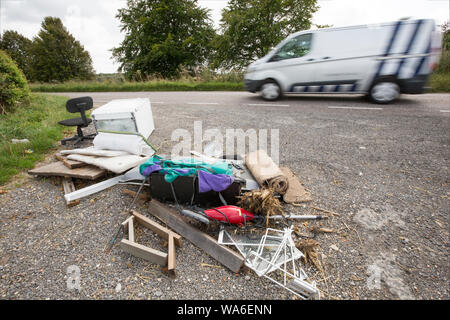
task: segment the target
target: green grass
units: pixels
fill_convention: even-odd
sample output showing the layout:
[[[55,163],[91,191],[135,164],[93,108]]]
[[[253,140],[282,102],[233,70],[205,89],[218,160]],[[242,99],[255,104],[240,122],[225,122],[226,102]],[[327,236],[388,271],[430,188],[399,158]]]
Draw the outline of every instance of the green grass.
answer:
[[[30,89],[34,92],[123,92],[130,91],[134,92],[143,91],[244,91],[243,81],[215,81],[217,80],[205,81],[179,80],[178,81],[160,80],[153,80],[140,82],[130,81],[121,81],[115,80],[103,81],[70,81],[62,83],[38,83],[30,84]],[[444,92],[450,92],[450,73],[436,72],[430,76],[428,86],[431,87],[428,91],[433,93]]]
[[[429,88],[430,86],[429,92],[436,93],[450,93],[450,73],[433,73],[430,77],[428,84]]]
[[[240,91],[244,90],[243,82],[225,81],[189,81],[181,80],[177,81],[159,80],[153,80],[149,81],[138,82],[130,81],[71,81],[63,83],[58,83],[54,84],[48,83],[38,83],[30,84],[30,89],[34,92],[84,92],[137,91]]]
[[[30,106],[19,106],[16,111],[5,115],[0,115],[0,185],[3,185],[9,181],[11,177],[23,170],[33,168],[36,162],[43,160],[45,154],[51,149],[55,148],[58,142],[63,136],[63,131],[68,132],[67,128],[57,124],[59,120],[70,118],[72,115],[67,112],[65,107],[66,97],[36,94],[32,94]],[[27,139],[31,142],[25,143],[13,144],[10,140],[14,138],[17,139]]]

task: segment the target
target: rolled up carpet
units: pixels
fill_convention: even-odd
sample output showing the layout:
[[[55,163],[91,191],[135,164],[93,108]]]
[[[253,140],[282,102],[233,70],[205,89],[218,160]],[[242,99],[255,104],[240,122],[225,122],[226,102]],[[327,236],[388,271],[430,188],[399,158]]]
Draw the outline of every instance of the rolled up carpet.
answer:
[[[285,194],[289,186],[287,177],[283,173],[270,157],[264,150],[258,150],[245,155],[245,163],[254,177],[260,185],[268,187],[272,189],[276,192],[280,194]]]

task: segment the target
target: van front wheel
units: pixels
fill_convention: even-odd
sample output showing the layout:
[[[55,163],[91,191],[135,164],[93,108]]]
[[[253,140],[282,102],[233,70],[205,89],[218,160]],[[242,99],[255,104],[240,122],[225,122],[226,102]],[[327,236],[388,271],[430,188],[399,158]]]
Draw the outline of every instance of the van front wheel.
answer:
[[[400,89],[397,83],[390,81],[380,81],[375,83],[370,90],[369,95],[370,99],[374,102],[380,104],[385,104],[390,103],[397,99],[400,95]]]
[[[261,95],[264,100],[273,101],[279,99],[281,96],[281,89],[280,87],[275,81],[271,80],[266,80],[261,87]]]

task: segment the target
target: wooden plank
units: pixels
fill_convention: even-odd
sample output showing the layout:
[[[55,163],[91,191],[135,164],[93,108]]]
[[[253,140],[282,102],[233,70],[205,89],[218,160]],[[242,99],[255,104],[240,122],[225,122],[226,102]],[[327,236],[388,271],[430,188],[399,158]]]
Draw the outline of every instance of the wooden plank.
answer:
[[[125,188],[124,190],[123,188],[123,193],[124,193],[133,197],[137,196],[136,195],[136,191],[133,191]],[[149,196],[146,194],[139,194],[138,199],[147,201],[148,199],[149,201]]]
[[[29,174],[37,176],[58,176],[78,178],[82,179],[95,180],[99,178],[105,174],[106,170],[93,166],[89,165],[84,167],[74,169],[70,169],[66,167],[63,163],[58,161],[53,163],[36,168],[28,171]]]
[[[128,234],[128,224],[132,216],[128,217],[124,222],[122,222],[121,226],[122,224],[123,232],[126,234]]]
[[[168,247],[168,269],[169,273],[175,273],[176,265],[176,252],[173,234],[169,236]]]
[[[66,194],[76,191],[72,178],[63,177],[62,179],[62,183],[64,191],[64,194]],[[71,201],[66,201],[66,204],[70,207],[79,204],[79,200],[75,200]]]
[[[72,160],[67,159],[67,158],[59,153],[55,153],[55,158],[61,161],[67,168],[72,169],[83,167],[87,165],[86,163],[78,161]]]
[[[128,240],[132,242],[135,242],[134,227],[134,216],[131,216],[128,223]]]
[[[153,232],[157,234],[161,237],[166,240],[169,240],[169,236],[171,235],[174,237],[174,241],[177,246],[180,247],[182,243],[181,241],[182,237],[178,234],[164,227],[152,220],[137,212],[133,210],[131,210],[131,212],[136,219],[137,222],[142,225],[153,231]]]
[[[63,177],[62,181],[64,192],[65,194],[73,192],[76,190],[72,179],[73,178]]]
[[[191,225],[177,212],[171,208],[166,206],[154,199],[149,204],[149,212],[153,215],[165,221],[167,225],[182,236],[190,241],[199,248],[203,250],[215,259],[234,272],[238,272],[243,264],[244,259],[241,255],[227,247],[221,245],[212,237],[198,230]]]
[[[122,249],[126,252],[132,255],[146,260],[150,262],[165,266],[167,265],[167,254],[157,250],[144,246],[134,242],[132,242],[126,239],[122,239],[120,244]]]

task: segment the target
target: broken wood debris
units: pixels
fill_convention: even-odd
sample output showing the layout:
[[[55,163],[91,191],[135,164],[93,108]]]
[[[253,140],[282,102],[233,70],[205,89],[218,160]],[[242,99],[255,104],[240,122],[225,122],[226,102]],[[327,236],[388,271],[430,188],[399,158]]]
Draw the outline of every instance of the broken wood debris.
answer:
[[[50,164],[39,167],[28,171],[29,175],[40,176],[59,176],[77,178],[82,179],[95,180],[106,174],[106,170],[90,165],[79,168],[71,169],[67,168],[62,162],[55,162]]]
[[[316,227],[314,226],[310,228],[310,231],[316,233],[333,233],[336,231],[333,229],[322,227]]]
[[[124,190],[123,188],[123,193],[133,197],[135,197],[137,192],[135,191],[130,190],[126,188]],[[138,199],[144,201],[148,201],[150,199],[148,195],[146,194],[139,194],[138,197]]]
[[[86,166],[87,165],[86,163],[74,160],[71,160],[67,159],[67,157],[60,154],[61,153],[56,153],[55,156],[55,158],[61,161],[66,167],[70,169],[74,169]]]
[[[167,272],[170,276],[175,276],[176,264],[176,256],[175,245],[181,246],[181,236],[174,232],[162,226],[150,219],[133,210],[131,210],[132,215],[123,222],[122,226],[124,233],[128,235],[128,239],[122,239],[120,244],[123,251],[151,262],[163,266],[163,270]],[[143,226],[148,228],[163,238],[168,240],[168,254],[148,247],[135,242],[134,224],[135,222]]]
[[[316,250],[316,249],[319,245],[319,244],[316,240],[312,239],[301,239],[295,243],[296,247],[304,254],[304,258],[305,262],[308,262],[313,264],[319,271],[323,272],[323,268],[322,268],[318,259],[318,254]]]
[[[169,236],[168,245],[168,264],[167,268],[170,274],[175,272],[176,264],[176,253],[175,246],[174,235],[172,232]]]
[[[185,218],[173,209],[165,205],[154,199],[149,204],[149,212],[153,215],[162,219],[171,228],[198,247],[232,271],[238,273],[244,262],[244,259],[241,255],[227,247],[221,245],[212,237],[202,232],[188,223]]]
[[[334,216],[339,216],[341,215],[335,212],[320,208],[319,207],[311,206],[312,209],[326,213],[330,214]]]
[[[168,257],[167,253],[162,252],[131,241],[126,239],[122,239],[120,245],[121,243],[122,250],[130,254],[141,258],[150,262],[158,264],[163,266],[167,265],[167,261]]]
[[[139,213],[134,210],[131,211],[132,214],[136,219],[138,223],[153,231],[153,232],[157,234],[161,237],[166,240],[169,240],[169,236],[173,236],[176,246],[181,247],[182,243],[181,239],[183,238],[178,234],[164,227],[152,220]]]
[[[66,194],[76,191],[72,178],[64,177],[62,178],[62,182],[64,193],[65,194]],[[67,206],[71,207],[79,204],[79,200],[75,200],[69,201],[66,200],[66,202]]]
[[[283,209],[279,200],[275,197],[272,189],[258,189],[247,192],[242,195],[238,197],[240,199],[237,205],[255,214],[266,216],[266,226],[269,222],[268,217],[274,215],[283,215]]]

